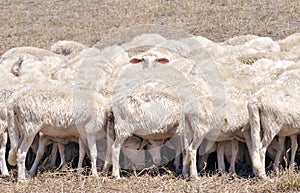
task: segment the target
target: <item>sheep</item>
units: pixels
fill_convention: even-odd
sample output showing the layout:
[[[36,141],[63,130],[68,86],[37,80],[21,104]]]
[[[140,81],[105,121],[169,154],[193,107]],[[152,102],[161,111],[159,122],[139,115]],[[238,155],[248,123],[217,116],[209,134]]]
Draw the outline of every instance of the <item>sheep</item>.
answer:
[[[277,41],[280,46],[281,51],[286,52],[290,50],[294,47],[299,44],[300,40],[300,33],[294,33],[282,40],[279,40]]]
[[[239,141],[246,142],[250,152],[251,146],[250,132],[248,128],[249,122],[249,118],[247,110],[247,104],[250,97],[254,92],[264,85],[269,83],[276,79],[281,73],[287,69],[291,69],[295,68],[294,63],[287,61],[281,61],[275,62],[270,60],[264,59],[260,59],[251,66],[242,64],[243,65],[226,65],[228,66],[219,65],[221,74],[225,81],[224,83],[225,87],[225,113],[222,118],[223,121],[219,123],[224,127],[221,128],[221,132],[216,141],[220,142],[221,141],[231,140],[234,139]],[[224,162],[221,158],[225,157],[222,152],[217,151],[218,155],[218,167],[221,174],[224,170]],[[234,161],[232,161],[230,167],[230,171],[234,173]],[[233,149],[232,154],[236,156],[237,150]]]
[[[119,74],[125,66],[125,61],[128,62],[129,58],[127,54],[123,48],[119,46],[108,47],[101,50],[94,47],[89,49],[84,50],[82,53],[82,57],[81,62],[77,63],[78,67],[74,68],[76,73],[72,80],[68,81],[67,85],[80,89],[88,89],[95,90],[102,93],[107,97],[110,97],[113,92],[112,88],[115,80],[117,80]]]
[[[242,45],[248,42],[257,38],[259,38],[259,37],[255,35],[251,35],[247,34],[249,35],[244,35],[238,36],[228,39],[223,42],[222,43],[222,44],[227,45],[235,46],[240,45]]]
[[[265,166],[265,157],[268,146],[276,135],[281,136],[286,136],[298,133],[298,129],[300,128],[299,115],[298,108],[299,110],[299,91],[298,87],[300,82],[299,70],[290,70],[281,75],[280,78],[273,83],[265,86],[255,93],[250,99],[248,103],[249,120],[251,125],[252,153],[251,152],[253,165],[258,170],[257,176],[264,178],[266,177]]]
[[[81,140],[76,137],[71,136],[69,137],[62,138],[56,137],[51,137],[43,135],[44,134],[40,132],[39,134],[38,149],[36,152],[36,157],[32,166],[29,172],[29,174],[32,178],[35,175],[39,162],[43,156],[46,147],[49,143],[50,142],[54,143],[53,142],[57,143],[59,150],[61,161],[59,168],[65,165],[65,156],[64,145],[66,145],[71,142],[74,142],[79,143],[79,147],[82,148],[81,151],[78,163],[78,167],[76,168],[80,169],[82,166],[83,161],[85,153],[85,149],[84,146],[85,146]],[[56,158],[56,156],[52,155],[53,156]]]
[[[183,150],[182,147],[183,144],[179,136],[174,136],[171,138],[163,141],[157,140],[146,140],[147,142],[146,147],[150,154],[152,158],[153,163],[157,165],[160,164],[164,164],[160,162],[165,159],[164,163],[166,163],[174,159],[173,165],[174,165],[176,174],[177,173],[181,173],[182,167],[181,156],[180,156]],[[175,151],[175,160],[174,158],[174,154],[171,153],[173,152],[166,151],[165,154],[160,152],[163,145],[167,147],[169,149],[171,149]]]
[[[145,153],[143,149],[148,143],[136,136],[131,136],[125,140],[122,146],[123,160],[122,164],[123,163],[122,167],[124,168],[131,169],[136,169],[140,170],[144,168],[145,166]]]
[[[54,53],[66,56],[69,58],[73,58],[82,51],[88,47],[78,42],[74,41],[71,41],[63,40],[55,43],[50,47],[50,51]]]
[[[238,137],[237,140],[246,140],[250,153],[251,146],[249,128],[248,130],[249,118],[247,111],[247,104],[250,96],[260,88],[265,85],[277,79],[277,77],[287,69],[291,69],[295,68],[294,63],[283,61],[278,62],[274,62],[270,60],[264,59],[260,59],[251,66],[247,65],[235,65],[222,68],[221,73],[225,81],[225,106],[226,112],[223,118],[224,129],[216,141],[225,140],[222,135],[225,133],[229,134],[229,138],[227,140],[231,137]]]
[[[182,84],[178,82],[179,77],[173,78],[172,72],[168,77],[168,84],[173,86],[167,86],[163,84],[154,82],[148,83],[146,82],[142,89],[141,87],[136,88],[128,97],[120,98],[121,96],[116,95],[113,99],[112,107],[115,118],[115,128],[116,138],[112,146],[111,144],[112,150],[113,176],[119,179],[119,162],[118,158],[119,152],[119,148],[124,140],[130,135],[135,134],[145,139],[156,140],[162,141],[167,138],[172,137],[177,132],[176,130],[183,132],[180,125],[181,115],[182,110],[180,99],[170,88],[184,88]],[[147,53],[141,58],[134,58],[130,61],[133,63],[139,62],[146,63],[150,61],[168,63],[166,59],[160,59],[148,53]],[[143,64],[145,70],[150,69],[154,70],[154,74],[159,73],[164,69],[159,69],[153,64]],[[203,90],[207,92],[207,88],[203,89],[201,90],[199,85],[197,85],[197,91],[200,97],[201,96],[203,100],[207,95],[203,94]],[[208,132],[203,128],[203,133]],[[126,69],[131,73],[137,73]],[[152,111],[156,112],[154,117]],[[189,83],[184,83],[188,87]],[[204,80],[201,84],[205,84]]]
[[[0,169],[3,177],[9,176],[8,170],[6,164],[5,156],[6,150],[7,137],[8,117],[8,112],[6,104],[9,98],[15,90],[15,88],[11,86],[1,86],[0,89]]]
[[[284,136],[278,136],[278,138],[275,142],[275,139],[270,143],[267,149],[267,156],[268,154],[270,158],[274,160],[273,169],[276,173],[279,169],[279,164],[281,160],[283,151],[284,151],[285,147],[285,141],[286,137]],[[298,148],[298,144],[297,139],[298,135],[296,134],[295,134],[288,136],[290,137],[291,147],[291,153],[289,163],[288,163],[290,168],[293,168],[296,163],[295,162],[296,152]]]
[[[18,75],[19,71],[22,67],[25,67],[23,62],[21,61],[29,60],[40,61],[43,66],[48,70],[48,73],[56,70],[67,64],[67,59],[63,56],[54,53],[47,50],[33,47],[17,47],[11,49],[7,51],[1,56],[0,63],[2,65],[9,71],[13,70],[11,72],[17,75]],[[50,75],[44,74],[48,77]]]
[[[195,64],[194,66],[192,62],[186,62],[189,60],[184,60],[183,58],[179,59],[175,55],[176,62],[172,62],[170,63],[166,62],[165,65],[167,67],[178,70],[178,72],[186,74],[191,79],[195,79],[193,85],[194,86],[190,86],[191,85],[192,85],[189,81],[188,86],[192,87],[193,92],[196,92],[198,97],[202,99],[201,97],[205,98],[209,96],[208,85],[204,85],[206,81],[202,81],[198,80],[200,78],[197,76],[199,73],[199,69],[195,68]],[[171,52],[174,51],[173,47],[171,45],[175,45],[175,51],[179,52],[180,50],[184,50],[180,53],[185,53],[187,54],[182,54],[182,56],[188,56],[188,54],[192,53],[192,50],[197,48],[195,48],[187,46],[189,41],[190,40],[182,40],[187,44],[181,43],[183,42],[179,43],[175,41],[169,41],[165,43],[160,47],[163,47],[170,48],[170,54],[174,54]],[[197,175],[195,159],[193,159],[193,163],[190,165],[194,165],[191,174],[195,176]],[[208,126],[201,131],[201,137],[205,136],[205,133],[207,133]],[[198,145],[194,145],[192,149],[191,148],[191,153],[195,153],[198,147]],[[182,84],[183,83],[178,83],[180,84],[176,85],[176,81],[178,81],[178,77],[173,83],[169,83],[173,86],[174,83],[175,83],[175,87]],[[203,107],[206,105],[202,104],[204,105],[199,108],[203,108],[202,110],[207,112],[210,110],[203,110],[203,109],[207,109],[212,107]],[[160,53],[162,51],[156,47],[155,46],[154,50],[157,51],[157,49]],[[205,60],[202,60],[209,63],[210,61],[208,58],[205,58]],[[146,67],[150,65],[148,64],[144,64],[144,70],[145,68]],[[180,133],[180,129],[182,133],[183,131],[179,127],[178,132]],[[175,121],[178,122],[182,119],[181,118],[177,120]],[[191,100],[185,98],[187,102]],[[211,102],[211,99],[207,99],[207,101]],[[152,53],[150,54],[151,56],[153,52],[154,51],[150,50]],[[138,61],[142,61],[140,57]],[[120,175],[116,175],[117,179]],[[119,173],[113,173],[113,175],[114,175]],[[196,83],[196,80],[200,82]],[[186,96],[180,96],[183,98]],[[192,96],[196,95],[193,93]],[[179,136],[183,134],[179,134],[178,134]],[[157,54],[153,54],[154,56]],[[205,116],[207,116],[208,112]],[[197,91],[193,90],[196,89]],[[188,161],[184,162],[187,163]],[[152,65],[149,66],[152,67]],[[189,113],[188,111],[187,114]]]
[[[96,140],[105,137],[104,130],[108,123],[108,117],[110,113],[110,108],[106,100],[99,94],[94,94],[90,92],[78,91],[63,87],[45,85],[41,86],[26,86],[13,94],[9,102],[9,116],[10,120],[15,119],[16,125],[11,120],[8,129],[11,142],[11,148],[8,160],[11,165],[15,165],[18,161],[18,180],[22,181],[26,179],[24,163],[27,152],[35,136],[39,131],[48,136],[61,138],[71,136],[80,137],[87,146],[90,152],[92,165],[92,176],[97,175],[96,164],[97,153]],[[83,149],[80,146],[80,151]]]
[[[271,38],[265,37],[260,37],[254,38],[242,44],[238,45],[230,45],[219,43],[214,43],[214,42],[207,44],[203,45],[207,50],[210,55],[214,58],[216,62],[222,64],[226,65],[230,64],[252,64],[257,60],[262,58],[266,58],[271,59],[277,62],[285,56],[280,53],[280,47],[277,42],[273,41]]]
[[[4,69],[3,66],[0,66],[0,170],[2,174],[4,177],[9,175],[8,170],[6,164],[5,155],[6,151],[7,135],[7,129],[9,121],[8,119],[8,115],[7,102],[9,98],[15,90],[17,90],[21,85],[18,79]]]
[[[224,158],[230,165],[229,172],[235,173],[235,164],[242,164],[240,163],[244,162],[248,163],[251,162],[250,155],[249,157],[247,147],[245,143],[239,142],[235,141],[237,140],[233,140],[231,141],[227,141],[217,142],[205,153],[202,152],[201,148],[199,148],[198,153],[199,157],[198,162],[198,167],[200,170],[204,170],[205,168],[209,154],[214,152],[217,151],[218,167],[218,171],[222,173],[223,172],[225,171],[225,165]],[[208,142],[206,138],[203,142],[204,143]],[[232,151],[233,148],[238,148],[234,150],[236,151]],[[233,152],[237,154],[236,155],[232,154]]]
[[[115,103],[112,107],[114,113],[115,119],[115,128],[116,138],[113,144],[114,145],[108,144],[107,148],[112,147],[112,157],[113,171],[112,175],[117,178],[120,178],[119,171],[119,152],[123,142],[132,134],[139,134],[142,138],[147,139],[151,139],[164,140],[164,139],[172,136],[176,130],[179,118],[179,109],[175,105],[178,99],[174,98],[170,98],[173,96],[165,96],[165,98],[162,97],[160,98],[157,96],[159,102],[161,101],[162,104],[167,103],[165,109],[169,108],[168,111],[168,116],[170,120],[165,120],[165,123],[159,123],[156,119],[160,117],[156,114],[156,118],[152,116],[152,112],[144,107],[146,109],[141,110],[143,103],[143,97],[145,101],[151,99],[146,96],[142,96],[137,93],[135,97],[131,95],[128,99],[126,99],[130,101],[123,101],[119,103]],[[151,123],[156,125],[152,126],[147,125],[146,121],[148,122],[149,116],[155,119]],[[129,109],[132,109],[132,113],[137,115],[134,117],[130,117],[127,113]],[[144,130],[138,131],[143,128],[149,128],[149,133],[148,136]],[[161,111],[166,113],[167,111],[156,105],[156,108],[161,108]],[[149,101],[150,105],[154,106],[156,101],[154,102]],[[124,118],[127,120],[122,120],[122,118],[125,114],[122,113],[122,111],[127,114]],[[126,103],[128,103],[128,109],[125,110]],[[158,114],[163,115],[163,113],[156,111]],[[150,92],[148,97],[151,97]],[[123,103],[122,107],[120,103]],[[172,111],[171,115],[169,111]],[[140,122],[139,120],[144,120]]]
[[[90,57],[91,53],[98,50],[94,48],[86,48],[72,57],[68,58],[68,65],[61,68],[54,72],[53,73],[51,78],[65,84],[70,84],[70,82],[74,81],[74,80],[78,74],[78,72],[84,63],[86,58]]]
[[[232,140],[230,139],[236,138],[239,140],[248,140],[248,145],[250,145],[249,138],[249,131],[245,128],[248,123],[247,108],[247,100],[252,93],[266,82],[270,82],[275,76],[270,80],[262,80],[258,81],[254,87],[250,85],[248,80],[252,81],[256,81],[256,77],[252,77],[252,70],[254,75],[260,76],[262,74],[257,73],[257,69],[250,67],[246,65],[241,65],[242,68],[239,69],[239,66],[225,66],[225,65],[221,68],[227,69],[228,73],[228,68],[232,68],[232,73],[239,74],[235,73],[236,69],[243,70],[243,73],[248,73],[252,78],[244,80],[235,76],[228,79],[226,84],[227,84],[226,90],[228,90],[228,93],[226,93],[226,101],[230,101],[226,103],[226,109],[232,112],[238,112],[242,108],[245,113],[241,113],[241,115],[234,116],[229,113],[224,116],[223,121],[225,122],[219,121],[219,125],[228,124],[228,119],[230,122],[228,128],[223,129],[220,135],[217,139],[217,141]],[[252,55],[259,58],[254,60],[254,61],[268,54],[272,57],[271,53],[278,53],[280,50],[278,44],[271,39],[262,37],[263,38],[257,38],[247,42],[243,45],[231,47],[223,48],[227,53],[226,48],[232,48],[228,53],[233,53],[237,51],[242,56]],[[232,94],[231,87],[236,87]],[[275,73],[271,71],[267,74]],[[225,75],[226,78],[231,76]],[[234,124],[239,122],[240,120],[240,124]],[[261,76],[266,78],[267,76]],[[232,98],[235,96],[237,98]],[[239,51],[243,50],[243,52]],[[236,109],[237,111],[233,110]],[[275,59],[278,60],[278,58]]]

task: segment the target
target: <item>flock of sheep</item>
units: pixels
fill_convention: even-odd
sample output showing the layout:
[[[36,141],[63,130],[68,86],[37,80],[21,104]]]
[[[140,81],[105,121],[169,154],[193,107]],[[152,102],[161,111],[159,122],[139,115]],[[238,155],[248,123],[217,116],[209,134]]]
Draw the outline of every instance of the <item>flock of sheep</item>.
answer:
[[[106,174],[112,164],[112,175],[120,179],[120,167],[126,167],[130,164],[135,168],[143,169],[148,161],[143,150],[148,150],[153,164],[160,165],[166,156],[170,162],[175,157],[174,163],[176,171],[188,176],[197,178],[198,173],[197,166],[201,168],[207,160],[208,154],[217,150],[218,168],[219,172],[225,172],[225,157],[230,163],[229,172],[235,172],[235,162],[245,159],[253,165],[253,173],[262,178],[266,177],[265,166],[266,153],[274,160],[274,170],[278,170],[284,147],[285,137],[291,137],[291,152],[290,165],[294,165],[297,148],[297,134],[300,127],[300,56],[300,34],[296,33],[282,40],[274,41],[270,38],[251,35],[245,35],[232,38],[220,43],[213,42],[203,37],[188,37],[178,40],[168,39],[158,34],[143,34],[128,42],[103,48],[89,47],[73,41],[60,41],[52,45],[50,50],[31,47],[19,47],[8,50],[0,57],[0,135],[1,139],[0,160],[0,168],[3,176],[9,176],[5,158],[6,146],[9,136],[10,142],[8,164],[18,166],[18,181],[35,175],[40,161],[48,144],[53,143],[52,156],[56,157],[58,148],[61,161],[60,167],[65,164],[65,145],[72,141],[79,144],[79,155],[78,168],[82,168],[84,158],[87,153],[91,161],[91,174],[97,176],[97,169],[101,168]],[[25,164],[29,148],[33,148],[37,156],[27,175]],[[162,149],[164,145],[175,150],[175,156],[164,155]],[[124,158],[120,163],[121,151]],[[250,158],[245,158],[246,153]]]

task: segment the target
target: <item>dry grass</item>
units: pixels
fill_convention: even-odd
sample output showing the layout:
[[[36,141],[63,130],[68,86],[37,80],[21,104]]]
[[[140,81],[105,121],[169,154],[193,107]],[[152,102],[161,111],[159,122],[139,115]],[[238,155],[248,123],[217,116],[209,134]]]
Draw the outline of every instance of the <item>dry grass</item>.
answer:
[[[168,171],[160,175],[152,171],[148,171],[140,176],[136,176],[132,173],[118,180],[108,177],[95,177],[79,175],[73,170],[63,170],[65,171],[47,172],[38,175],[38,177],[29,180],[25,182],[14,182],[14,179],[0,179],[0,185],[2,192],[190,192],[231,192],[296,192],[300,190],[300,178],[299,174],[291,171],[284,171],[276,175],[272,174],[265,180],[254,178],[244,178],[237,176],[225,175],[221,176],[215,175],[203,175],[197,180],[193,180],[185,179],[181,176],[177,177],[171,174],[173,172]]]
[[[130,0],[86,0],[82,1],[76,0],[49,0],[45,1],[39,0],[0,0],[0,54],[13,47],[20,46],[34,46],[44,48],[49,48],[51,44],[59,40],[75,40],[90,46],[116,32],[127,27],[149,24],[167,25],[191,34],[204,36],[215,41],[223,41],[228,38],[245,34],[251,34],[271,37],[275,39],[282,39],[293,33],[300,31],[300,2],[296,0],[255,0],[251,1],[243,0],[202,0],[198,1],[168,0],[146,0],[142,1]],[[1,192],[285,192],[300,191],[300,173],[288,171],[276,175],[271,174],[269,180],[262,180],[255,178],[250,179],[238,177],[232,177],[227,175],[220,177],[216,175],[200,177],[200,179],[191,181],[168,174],[153,176],[146,174],[137,177],[132,174],[120,180],[102,177],[94,178],[87,176],[79,176],[71,172],[48,172],[40,174],[34,179],[24,183],[15,182],[15,178],[7,179],[0,179],[0,186]]]
[[[251,1],[229,0],[202,0],[198,1],[168,0],[146,0],[142,1],[130,0],[103,0],[99,1],[95,0],[66,0],[62,1],[52,0],[45,1],[37,0],[2,0],[0,3],[0,39],[1,43],[0,48],[0,54],[12,47],[21,46],[34,46],[44,48],[48,48],[53,43],[59,40],[75,40],[91,46],[113,33],[125,28],[130,27],[147,24],[154,24],[167,25],[191,34],[204,36],[215,41],[221,41],[234,36],[246,34],[252,34],[271,37],[275,39],[280,39],[299,31],[300,27],[300,2],[296,0],[263,0],[259,1],[255,0]]]

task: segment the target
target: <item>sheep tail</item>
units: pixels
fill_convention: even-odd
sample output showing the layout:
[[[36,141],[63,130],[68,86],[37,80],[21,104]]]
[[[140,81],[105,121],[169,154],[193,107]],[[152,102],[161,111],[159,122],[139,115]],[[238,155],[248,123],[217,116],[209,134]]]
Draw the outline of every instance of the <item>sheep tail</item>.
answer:
[[[261,167],[263,166],[262,161],[260,157],[261,135],[260,136],[261,130],[260,117],[260,113],[258,103],[256,100],[250,100],[248,104],[249,119],[251,128],[251,134],[252,148],[251,152],[252,156],[252,160],[254,168],[256,168],[259,172],[262,168]]]

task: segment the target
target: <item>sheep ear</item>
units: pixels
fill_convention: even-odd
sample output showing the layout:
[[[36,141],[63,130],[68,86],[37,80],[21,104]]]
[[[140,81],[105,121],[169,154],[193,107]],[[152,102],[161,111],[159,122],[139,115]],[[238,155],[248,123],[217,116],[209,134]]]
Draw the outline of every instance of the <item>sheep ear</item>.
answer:
[[[11,73],[15,75],[15,76],[19,76],[19,71],[22,64],[24,60],[20,58],[19,59],[11,68]]]
[[[166,58],[158,58],[157,61],[161,63],[168,63],[170,61]]]
[[[142,59],[141,59],[134,58],[130,60],[130,63],[134,63],[135,65],[135,63],[139,63],[143,61]]]

